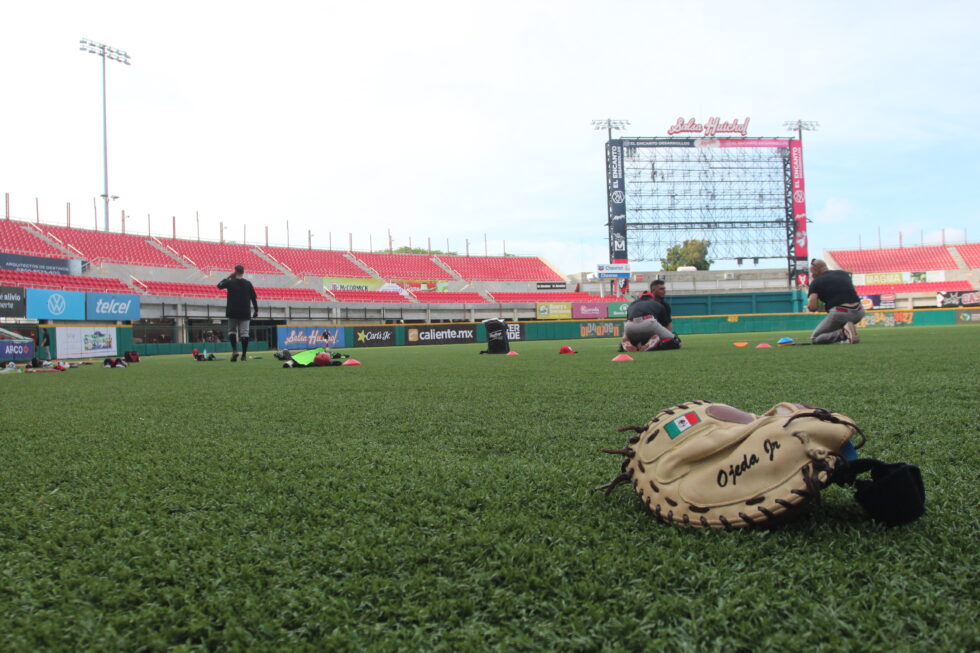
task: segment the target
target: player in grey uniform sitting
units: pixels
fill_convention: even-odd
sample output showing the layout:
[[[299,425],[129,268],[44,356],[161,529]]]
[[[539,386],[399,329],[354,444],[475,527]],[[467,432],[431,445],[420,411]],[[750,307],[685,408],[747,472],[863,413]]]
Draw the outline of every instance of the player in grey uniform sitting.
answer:
[[[640,297],[629,305],[627,312],[627,320],[621,345],[621,350],[633,352],[667,348],[672,348],[676,338],[667,326],[672,322],[669,310],[661,301],[666,292],[664,281],[653,281],[649,292],[642,293]]]
[[[807,308],[811,312],[818,312],[821,301],[828,314],[826,318],[820,322],[811,335],[811,343],[816,344],[828,344],[840,342],[854,344],[860,342],[855,324],[865,317],[865,312],[848,273],[842,270],[829,270],[826,263],[820,259],[812,259],[810,267],[811,278]]]

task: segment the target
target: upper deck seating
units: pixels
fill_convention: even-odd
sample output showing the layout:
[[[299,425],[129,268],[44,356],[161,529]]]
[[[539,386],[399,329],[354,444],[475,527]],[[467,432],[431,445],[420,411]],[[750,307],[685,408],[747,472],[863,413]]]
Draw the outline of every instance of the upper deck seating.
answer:
[[[945,246],[927,246],[865,250],[849,250],[831,251],[830,253],[841,269],[856,273],[895,272],[904,272],[938,270],[956,270],[958,266]]]
[[[0,285],[92,292],[124,293],[135,294],[134,290],[115,278],[110,278],[30,272],[11,270],[0,270]]]
[[[422,303],[435,304],[443,303],[450,304],[481,304],[488,303],[486,299],[478,293],[474,292],[449,292],[417,291],[412,290],[411,294]]]
[[[491,257],[438,255],[438,259],[458,273],[462,278],[468,281],[564,281],[563,277],[558,274],[540,259],[536,257]]]
[[[172,268],[182,267],[179,263],[148,243],[145,237],[141,236],[56,226],[42,225],[44,231],[81,252],[88,261],[101,261],[142,266]]]
[[[496,303],[525,303],[548,302],[606,302],[629,301],[621,297],[611,296],[603,297],[582,292],[525,292],[521,293],[507,292],[490,292]]]
[[[980,243],[974,243],[954,246],[956,250],[964,260],[967,266],[971,269],[980,269]]]
[[[31,256],[65,259],[76,258],[57,249],[37,235],[35,229],[24,222],[9,220],[0,220],[0,251],[13,254]]]
[[[328,292],[340,302],[359,303],[411,303],[409,299],[397,292],[379,291],[350,291],[334,290]]]
[[[371,278],[371,275],[345,257],[343,252],[323,250],[315,250],[279,247],[262,247],[261,250],[286,266],[295,274],[301,276],[313,276],[347,278]]]
[[[282,275],[282,272],[251,251],[251,246],[238,244],[176,239],[160,239],[161,242],[183,255],[199,269],[205,272],[218,271],[230,273],[236,265],[242,264],[247,274],[252,274]]]
[[[377,272],[380,277],[389,280],[395,279],[414,280],[452,280],[453,278],[451,274],[433,262],[429,256],[412,254],[393,254],[354,252],[353,255],[359,260]]]
[[[943,282],[928,282],[897,284],[863,285],[854,287],[858,295],[869,295],[911,293],[929,293],[955,291],[963,291],[968,292],[973,290],[969,281],[947,281]]]

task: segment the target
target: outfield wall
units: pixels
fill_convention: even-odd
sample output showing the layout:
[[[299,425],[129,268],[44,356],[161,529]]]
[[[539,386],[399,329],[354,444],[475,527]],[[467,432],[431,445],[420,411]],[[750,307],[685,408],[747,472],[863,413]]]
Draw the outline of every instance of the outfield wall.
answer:
[[[255,352],[272,349],[312,347],[322,343],[319,335],[326,331],[334,348],[480,343],[487,342],[484,324],[477,322],[456,323],[349,325],[299,323],[276,326],[276,341],[253,341],[249,350]],[[51,331],[53,356],[75,358],[77,346],[85,347],[85,336],[98,334],[111,338],[112,346],[105,351],[92,350],[88,357],[121,356],[125,351],[134,350],[145,356],[172,354],[189,354],[193,348],[226,354],[231,348],[228,342],[203,342],[152,344],[133,344],[132,325],[113,324],[68,323],[44,325]],[[771,313],[697,316],[675,316],[674,327],[679,335],[722,333],[810,331],[825,315],[821,313]],[[548,340],[571,340],[622,337],[623,319],[531,321],[507,322],[510,342]],[[881,310],[868,312],[860,327],[867,328],[906,326],[927,326],[980,325],[980,308],[955,309]],[[69,337],[79,342],[69,347]]]

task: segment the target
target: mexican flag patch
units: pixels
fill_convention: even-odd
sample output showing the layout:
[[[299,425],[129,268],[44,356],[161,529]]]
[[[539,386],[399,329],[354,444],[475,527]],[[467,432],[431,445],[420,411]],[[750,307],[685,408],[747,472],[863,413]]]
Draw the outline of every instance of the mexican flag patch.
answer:
[[[674,419],[664,427],[666,432],[672,440],[685,431],[701,421],[695,412],[690,412]]]

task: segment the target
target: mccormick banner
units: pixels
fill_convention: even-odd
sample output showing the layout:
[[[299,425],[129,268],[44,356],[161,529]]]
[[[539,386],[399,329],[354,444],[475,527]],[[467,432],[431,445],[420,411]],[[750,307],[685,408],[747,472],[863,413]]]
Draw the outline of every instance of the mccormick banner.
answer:
[[[353,344],[356,347],[365,347],[392,346],[396,344],[395,331],[393,327],[354,327],[355,340]]]
[[[277,326],[277,349],[304,350],[318,347],[337,348],[346,348],[345,333],[344,327],[304,326],[300,327],[288,326]],[[323,337],[326,332],[327,338]]]
[[[26,314],[26,296],[24,288],[18,287],[0,286],[0,317],[24,318]]]
[[[608,309],[606,303],[591,302],[587,303],[572,303],[572,317],[577,319],[581,318],[588,319],[601,319],[608,316]]]
[[[329,291],[335,290],[352,291],[372,291],[380,289],[385,282],[383,280],[370,278],[347,278],[323,277],[324,288]]]
[[[459,344],[476,342],[476,324],[463,326],[449,324],[447,325],[440,325],[416,327],[407,327],[406,332],[406,342],[410,345],[445,344]]]
[[[130,294],[86,293],[86,315],[88,320],[107,320],[134,321],[140,319],[140,295]]]
[[[538,319],[571,319],[572,313],[572,304],[569,302],[550,302],[546,303],[536,303],[536,314]]]
[[[610,140],[606,145],[607,181],[607,197],[609,240],[609,255],[611,263],[628,263],[627,248],[625,193],[624,157],[623,140]]]
[[[793,218],[795,222],[795,232],[794,255],[797,260],[808,260],[807,226],[806,209],[802,154],[802,142],[797,139],[791,139],[789,143],[790,147],[790,167],[792,183],[792,198]]]
[[[27,298],[27,305],[26,318],[33,319],[74,320],[85,321],[85,292],[28,288],[26,292]]]

